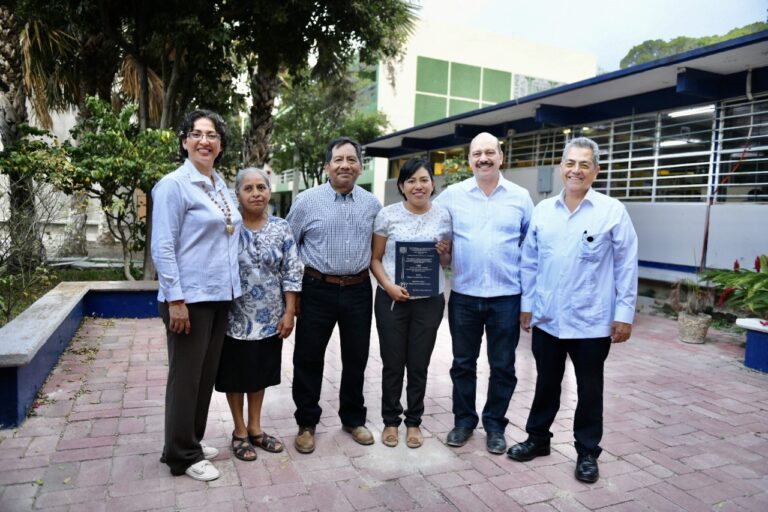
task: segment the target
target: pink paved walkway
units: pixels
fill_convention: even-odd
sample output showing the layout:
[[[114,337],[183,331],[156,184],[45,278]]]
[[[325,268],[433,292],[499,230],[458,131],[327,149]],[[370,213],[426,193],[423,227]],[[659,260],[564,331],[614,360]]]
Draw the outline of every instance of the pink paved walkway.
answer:
[[[172,476],[158,460],[162,443],[164,386],[166,371],[165,337],[159,320],[88,320],[44,388],[46,398],[20,429],[0,431],[0,511],[179,510],[240,510],[331,511],[382,510],[481,511],[687,510],[768,511],[768,375],[749,371],[742,366],[743,348],[731,337],[714,332],[705,346],[683,345],[676,340],[674,321],[640,315],[632,341],[613,348],[607,367],[605,435],[600,481],[590,487],[573,479],[574,454],[570,431],[576,393],[572,373],[567,373],[552,455],[524,464],[486,453],[481,429],[463,449],[450,449],[442,443],[452,424],[449,369],[451,354],[447,323],[443,322],[431,368],[424,425],[427,438],[422,449],[410,450],[402,443],[393,450],[378,442],[382,426],[379,414],[380,363],[377,340],[373,340],[367,374],[366,397],[369,408],[369,425],[378,440],[372,447],[359,446],[340,430],[335,410],[339,372],[338,341],[332,340],[327,359],[317,451],[310,455],[299,455],[292,446],[295,429],[290,391],[292,340],[285,344],[282,385],[267,392],[264,424],[267,430],[282,437],[289,449],[280,455],[260,452],[258,462],[246,463],[232,459],[227,447],[232,425],[223,395],[215,394],[206,439],[223,450],[216,463],[223,477],[209,484]],[[519,384],[508,413],[507,439],[511,443],[526,438],[522,430],[531,400],[535,376],[528,335],[523,335],[518,352]],[[487,376],[487,362],[481,362],[478,405],[482,406]]]

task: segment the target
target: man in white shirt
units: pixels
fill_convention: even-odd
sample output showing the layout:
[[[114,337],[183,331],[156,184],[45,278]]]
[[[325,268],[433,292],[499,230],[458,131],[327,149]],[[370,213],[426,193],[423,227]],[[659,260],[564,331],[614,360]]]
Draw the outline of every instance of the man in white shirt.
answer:
[[[528,332],[533,326],[532,347],[538,372],[534,399],[526,426],[529,439],[510,448],[507,455],[514,460],[525,461],[550,453],[551,426],[559,409],[561,385],[567,355],[571,358],[577,380],[578,398],[573,424],[577,459],[575,478],[593,484],[599,477],[597,459],[601,451],[604,363],[612,343],[624,343],[631,335],[637,291],[637,236],[623,203],[593,190],[591,186],[599,172],[599,149],[594,141],[580,136],[566,145],[560,167],[564,190],[558,196],[544,200],[536,206],[523,250],[522,265],[523,298],[520,319],[521,327]]]
[[[500,171],[503,155],[498,139],[489,133],[480,133],[470,143],[469,163],[475,177],[448,187],[435,201],[451,213],[453,234],[452,283],[449,304],[449,322],[452,339],[453,359],[452,367],[454,428],[447,435],[446,444],[453,447],[463,446],[472,434],[479,420],[475,405],[477,376],[476,368],[484,330],[487,338],[487,352],[490,368],[487,397],[482,417],[486,435],[486,447],[491,454],[502,454],[506,450],[505,429],[508,422],[506,414],[517,380],[515,374],[515,351],[519,337],[519,318],[521,294],[520,275],[520,246],[527,230],[533,208],[532,200],[527,190],[505,179]]]

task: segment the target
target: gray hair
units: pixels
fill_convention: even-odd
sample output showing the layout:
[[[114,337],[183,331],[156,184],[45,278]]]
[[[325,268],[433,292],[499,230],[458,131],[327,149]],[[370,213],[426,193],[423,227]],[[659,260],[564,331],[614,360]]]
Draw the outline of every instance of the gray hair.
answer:
[[[259,175],[264,181],[268,188],[271,188],[270,180],[268,175],[266,171],[261,168],[255,167],[249,167],[238,171],[235,180],[235,190],[236,194],[240,192],[241,187],[246,176],[252,173]]]
[[[568,152],[573,147],[588,149],[592,150],[592,162],[595,167],[599,166],[600,151],[597,143],[591,139],[586,137],[577,137],[567,143],[563,151],[561,163],[565,161]]]

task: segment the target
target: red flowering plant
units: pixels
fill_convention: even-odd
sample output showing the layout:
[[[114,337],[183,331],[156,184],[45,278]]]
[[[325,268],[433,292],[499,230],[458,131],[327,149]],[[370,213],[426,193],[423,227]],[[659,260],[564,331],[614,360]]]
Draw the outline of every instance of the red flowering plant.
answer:
[[[745,269],[740,266],[737,259],[732,270],[722,270],[712,269],[705,271],[702,275],[703,279],[715,284],[720,291],[719,306],[726,306],[742,310],[748,311],[764,320],[763,325],[768,325],[768,254],[756,257],[754,264],[754,270]]]

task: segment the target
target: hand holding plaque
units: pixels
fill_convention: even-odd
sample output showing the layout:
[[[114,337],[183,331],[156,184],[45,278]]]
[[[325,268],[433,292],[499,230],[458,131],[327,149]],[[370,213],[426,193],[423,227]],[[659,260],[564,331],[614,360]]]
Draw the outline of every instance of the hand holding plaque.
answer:
[[[396,242],[396,251],[395,280],[396,284],[406,289],[411,297],[417,297],[434,296],[439,294],[439,269],[440,265],[438,253],[434,242],[424,242]]]

